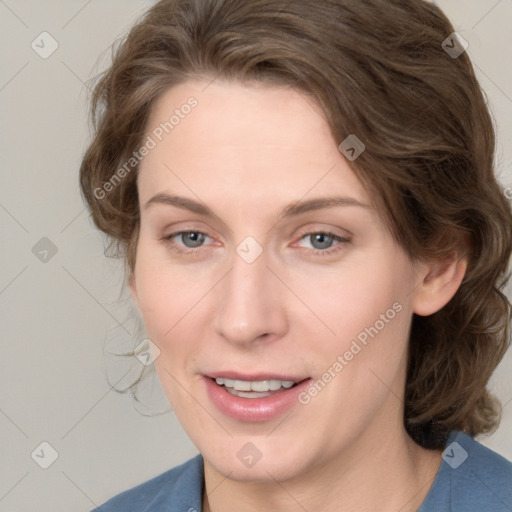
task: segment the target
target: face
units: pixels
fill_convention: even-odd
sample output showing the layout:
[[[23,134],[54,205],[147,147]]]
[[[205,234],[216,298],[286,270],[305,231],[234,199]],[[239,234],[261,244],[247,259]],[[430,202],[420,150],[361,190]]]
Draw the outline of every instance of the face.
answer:
[[[142,160],[138,180],[141,223],[131,292],[143,316],[148,336],[161,352],[154,362],[162,385],[180,422],[207,462],[222,473],[238,480],[269,480],[269,474],[282,479],[303,473],[348,453],[362,437],[368,438],[385,428],[400,428],[407,343],[418,271],[391,236],[373,202],[339,150],[319,107],[290,88],[261,85],[248,86],[216,80],[205,89],[205,82],[190,81],[168,90],[153,106],[145,139],[149,136],[157,143]],[[169,133],[157,131],[177,109],[181,114]]]

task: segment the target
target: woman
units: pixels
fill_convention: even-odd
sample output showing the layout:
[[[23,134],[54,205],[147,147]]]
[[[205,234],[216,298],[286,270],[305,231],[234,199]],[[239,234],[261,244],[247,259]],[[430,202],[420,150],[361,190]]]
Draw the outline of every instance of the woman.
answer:
[[[472,438],[498,426],[499,406],[485,386],[507,348],[511,306],[502,292],[511,250],[512,213],[493,172],[494,140],[492,122],[463,43],[438,7],[420,0],[293,0],[163,0],[151,8],[117,49],[112,64],[95,87],[92,106],[96,132],[81,165],[81,188],[95,223],[122,252],[132,295],[143,317],[159,379],[177,417],[200,453],[195,458],[107,501],[98,511],[304,511],[505,511],[512,509],[512,464]]]

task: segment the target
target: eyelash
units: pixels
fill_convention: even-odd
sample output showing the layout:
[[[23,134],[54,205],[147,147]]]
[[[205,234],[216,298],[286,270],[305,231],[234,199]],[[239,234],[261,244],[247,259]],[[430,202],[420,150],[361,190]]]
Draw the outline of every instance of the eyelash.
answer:
[[[300,237],[300,241],[306,237],[320,234],[328,237],[339,243],[332,248],[323,250],[313,249],[308,249],[308,252],[316,256],[329,256],[341,250],[344,243],[349,243],[350,240],[335,234],[329,231],[315,231],[311,232],[307,232]],[[191,233],[203,235],[210,238],[206,233],[194,230],[186,230],[172,233],[162,238],[162,241],[169,244],[171,249],[179,254],[188,255],[196,254],[200,251],[196,250],[205,246],[200,246],[194,249],[189,248],[185,249],[179,248],[177,247],[182,247],[172,243],[172,239],[177,236]]]

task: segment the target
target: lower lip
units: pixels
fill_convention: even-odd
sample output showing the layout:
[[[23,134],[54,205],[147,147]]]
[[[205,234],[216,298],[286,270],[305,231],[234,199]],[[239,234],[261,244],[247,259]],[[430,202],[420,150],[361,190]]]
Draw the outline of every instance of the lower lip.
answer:
[[[259,398],[244,398],[235,396],[226,391],[224,386],[220,386],[212,379],[208,377],[203,377],[205,381],[208,396],[219,411],[225,415],[238,420],[249,422],[261,422],[270,420],[275,418],[282,414],[294,405],[298,403],[298,395],[307,388],[311,379],[307,379],[293,387],[267,397]]]

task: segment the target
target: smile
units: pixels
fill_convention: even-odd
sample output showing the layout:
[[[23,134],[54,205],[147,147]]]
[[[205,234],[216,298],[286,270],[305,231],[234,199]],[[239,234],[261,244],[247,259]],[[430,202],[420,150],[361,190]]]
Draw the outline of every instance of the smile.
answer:
[[[233,378],[216,376],[214,377],[204,376],[207,396],[214,406],[223,414],[231,418],[248,422],[258,422],[271,420],[279,416],[294,406],[298,404],[298,396],[308,385],[311,378],[289,378],[283,379],[254,377],[250,379]],[[239,376],[232,374],[234,378]]]
[[[225,386],[226,390],[230,393],[235,396],[246,398],[260,398],[270,396],[285,389],[291,388],[298,383],[290,380],[264,380],[254,381],[236,380],[224,378],[216,378],[216,383],[221,386]]]

